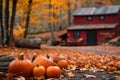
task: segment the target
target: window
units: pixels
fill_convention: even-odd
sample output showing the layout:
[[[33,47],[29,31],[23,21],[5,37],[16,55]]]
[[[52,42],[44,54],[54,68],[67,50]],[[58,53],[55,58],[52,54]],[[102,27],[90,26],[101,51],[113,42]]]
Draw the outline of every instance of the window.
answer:
[[[100,16],[99,18],[100,20],[104,20],[105,18],[105,16]]]
[[[92,16],[88,16],[88,21],[91,21],[92,20]]]
[[[79,31],[74,31],[73,36],[75,37],[79,37],[80,35]]]

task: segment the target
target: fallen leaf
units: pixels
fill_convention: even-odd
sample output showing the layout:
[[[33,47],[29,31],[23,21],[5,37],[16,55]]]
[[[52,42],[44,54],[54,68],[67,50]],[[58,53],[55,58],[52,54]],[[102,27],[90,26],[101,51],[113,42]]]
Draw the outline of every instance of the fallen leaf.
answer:
[[[76,75],[72,72],[70,72],[66,74],[70,77],[74,77]]]
[[[85,74],[83,75],[87,78],[96,78],[96,76],[94,75]]]
[[[120,76],[117,76],[115,80],[120,80]]]
[[[26,79],[22,76],[20,76],[14,79],[18,80],[24,80]]]

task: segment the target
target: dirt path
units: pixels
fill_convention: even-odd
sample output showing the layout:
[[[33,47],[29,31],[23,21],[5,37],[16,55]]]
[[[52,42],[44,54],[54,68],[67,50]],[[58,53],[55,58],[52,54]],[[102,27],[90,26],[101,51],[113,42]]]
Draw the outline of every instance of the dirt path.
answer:
[[[88,53],[86,52],[99,53],[107,53],[112,54],[112,53],[116,54],[120,54],[120,47],[114,46],[75,46],[69,47],[71,46],[67,47],[69,46],[49,46],[49,48],[55,48],[66,49],[70,50],[68,49],[72,50],[76,50],[81,52],[85,52]]]

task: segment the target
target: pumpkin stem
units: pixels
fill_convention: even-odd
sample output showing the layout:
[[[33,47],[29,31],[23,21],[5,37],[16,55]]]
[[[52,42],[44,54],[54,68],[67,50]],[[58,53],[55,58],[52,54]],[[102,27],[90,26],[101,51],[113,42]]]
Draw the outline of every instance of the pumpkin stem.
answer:
[[[21,53],[19,57],[19,60],[23,60],[24,58],[24,53]]]
[[[50,57],[49,54],[46,54],[46,56],[49,60]]]
[[[37,55],[33,55],[32,60],[32,62],[36,59]]]
[[[36,67],[39,67],[38,63],[37,65],[36,63]]]

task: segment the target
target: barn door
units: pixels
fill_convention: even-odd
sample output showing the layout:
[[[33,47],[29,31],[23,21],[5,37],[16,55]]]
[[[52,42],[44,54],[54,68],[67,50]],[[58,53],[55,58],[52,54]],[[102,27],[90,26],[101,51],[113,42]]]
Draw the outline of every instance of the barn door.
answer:
[[[96,30],[91,30],[87,31],[87,45],[97,45],[97,34]]]

